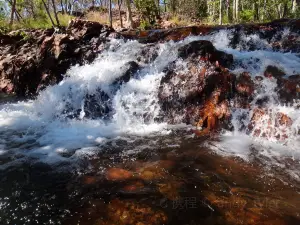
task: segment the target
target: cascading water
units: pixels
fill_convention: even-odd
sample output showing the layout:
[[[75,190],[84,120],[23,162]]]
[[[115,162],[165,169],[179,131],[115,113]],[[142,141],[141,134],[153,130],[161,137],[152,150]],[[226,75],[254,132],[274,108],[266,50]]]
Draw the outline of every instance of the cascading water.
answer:
[[[112,83],[124,73],[124,66],[131,61],[137,61],[145,45],[141,44],[136,41],[111,40],[111,44],[108,50],[99,56],[93,64],[72,67],[65,76],[64,80],[58,84],[47,88],[41,92],[35,100],[11,103],[1,105],[0,117],[1,133],[1,153],[16,151],[25,155],[35,155],[40,159],[44,159],[48,161],[53,161],[65,159],[59,154],[71,151],[84,153],[83,149],[90,149],[104,142],[110,138],[125,135],[147,135],[154,132],[165,133],[170,131],[168,124],[156,122],[160,111],[157,96],[161,78],[165,75],[164,70],[168,64],[177,59],[177,49],[187,43],[197,40],[210,40],[217,49],[233,54],[235,65],[232,72],[237,74],[246,71],[254,77],[263,74],[267,65],[275,65],[281,68],[289,75],[300,73],[300,59],[296,54],[272,51],[268,42],[260,39],[257,35],[243,36],[235,49],[230,47],[230,41],[233,31],[223,30],[208,36],[190,37],[178,43],[170,42],[152,46],[153,52],[158,55],[154,62],[145,62],[142,66],[127,83],[119,84]],[[300,111],[298,107],[299,102],[296,98],[293,105],[280,105],[276,91],[275,79],[264,79],[262,87],[256,90],[254,102],[264,97],[269,97],[267,108],[274,112],[283,112],[293,119],[291,129],[287,133],[288,139],[284,144],[294,156],[298,154],[296,147],[299,143],[298,132],[300,122],[298,116]],[[229,134],[233,138],[242,135],[248,138],[257,139],[253,133],[242,127],[245,120],[249,122],[252,111],[236,109],[232,108],[233,112],[232,124],[234,125],[234,132]],[[104,116],[100,113],[90,118],[87,106],[87,96],[93,96],[93,101],[89,103],[110,112]],[[269,142],[278,142],[274,134],[263,140]],[[257,126],[265,127],[266,119],[262,119]],[[241,153],[240,145],[236,145],[240,156],[248,154]],[[249,52],[250,44],[254,50]],[[181,60],[176,63],[185,64]],[[285,30],[282,35],[290,31]],[[224,137],[228,138],[228,131]],[[269,126],[275,126],[274,122]]]
[[[109,177],[102,177],[108,167],[121,167],[119,155],[113,158],[108,153],[121,150],[121,159],[128,159],[133,164],[127,168],[139,167],[134,176],[141,176],[144,182],[130,183],[129,188],[130,192],[136,186],[149,185],[142,193],[148,193],[150,201],[155,202],[157,198],[155,191],[159,190],[161,194],[168,193],[167,198],[174,200],[177,192],[171,188],[186,184],[184,193],[192,193],[196,196],[206,189],[207,176],[213,177],[210,189],[214,189],[214,185],[224,182],[223,188],[216,186],[219,192],[227,189],[229,181],[225,181],[217,175],[223,168],[211,175],[210,163],[222,164],[218,157],[205,155],[202,148],[212,150],[222,155],[239,157],[249,162],[258,162],[265,168],[281,168],[284,176],[288,173],[294,181],[299,179],[300,141],[299,135],[300,123],[300,103],[298,97],[286,104],[282,104],[278,93],[276,79],[263,77],[267,66],[275,66],[285,71],[286,76],[300,74],[300,57],[295,53],[274,51],[270,43],[278,37],[284,37],[289,34],[289,29],[275,34],[273,40],[266,41],[255,34],[249,35],[241,34],[239,42],[231,44],[235,30],[222,30],[207,36],[191,36],[180,42],[171,41],[157,44],[142,44],[137,42],[112,39],[109,46],[92,64],[71,67],[60,84],[50,86],[40,92],[36,99],[2,104],[0,108],[0,174],[4,175],[1,182],[6,185],[0,188],[0,224],[12,224],[78,224],[84,214],[77,213],[77,207],[87,208],[88,222],[91,215],[99,216],[93,207],[103,208],[103,204],[96,201],[103,198],[107,202],[117,196],[122,196],[127,190],[119,192],[116,188],[119,184],[111,185]],[[183,116],[179,113],[174,120],[177,124],[169,125],[163,117],[159,96],[161,81],[167,75],[166,68],[175,61],[175,70],[179,75],[188,73],[188,62],[178,57],[178,48],[196,40],[210,40],[217,49],[233,55],[234,65],[230,70],[234,75],[249,71],[256,88],[249,108],[237,108],[234,102],[230,102],[232,131],[224,130],[217,136],[194,142],[197,138],[189,132],[191,127],[182,123]],[[156,161],[162,153],[162,161],[155,162],[155,169],[142,161],[157,150],[153,157]],[[64,163],[74,165],[80,164],[75,171],[59,171],[58,175],[52,171],[63,167]],[[262,110],[250,129],[251,120],[255,115],[259,104],[263,105]],[[180,164],[172,169],[176,175],[169,177],[166,172],[175,162]],[[204,214],[211,215],[212,207],[205,200]],[[89,187],[94,182],[98,185],[92,193],[86,190],[84,185]],[[65,217],[77,217],[81,217],[77,221],[64,223]],[[84,184],[80,183],[81,176],[90,173],[97,176],[87,176]],[[281,118],[290,118],[288,127],[281,124]],[[176,216],[169,224],[184,224]],[[82,165],[80,159],[89,158],[88,165]],[[117,176],[130,176],[130,172],[122,171]],[[164,199],[159,198],[159,207],[165,207]],[[190,90],[182,90],[179,97],[184,97]],[[162,163],[163,171],[153,175]],[[179,213],[173,209],[169,210],[172,216]],[[92,161],[96,153],[100,162]],[[229,189],[228,196],[232,195],[234,190]],[[174,85],[181,80],[174,78]],[[151,190],[158,181],[158,188]],[[167,184],[162,183],[164,178],[167,177]],[[261,77],[260,83],[256,79],[257,75]],[[202,70],[201,61],[197,69]],[[101,155],[102,150],[109,155]],[[200,163],[197,154],[201,154]],[[197,149],[196,153],[189,149]],[[188,156],[192,153],[192,161]],[[172,88],[166,92],[172,93]],[[282,112],[286,117],[280,117]],[[201,165],[207,165],[208,170]],[[178,176],[180,182],[176,184]],[[192,215],[199,215],[198,211]],[[112,205],[108,210],[114,209]]]

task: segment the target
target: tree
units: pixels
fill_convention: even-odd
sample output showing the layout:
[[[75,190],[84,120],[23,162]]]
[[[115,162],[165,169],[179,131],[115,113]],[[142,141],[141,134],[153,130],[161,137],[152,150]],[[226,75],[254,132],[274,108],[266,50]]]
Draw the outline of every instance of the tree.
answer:
[[[117,2],[118,6],[119,15],[120,25],[122,29],[123,27],[123,23],[121,10],[122,0],[118,0]]]
[[[127,13],[127,22],[129,23],[129,27],[132,28],[133,28],[133,22],[131,8],[130,0],[124,0],[126,1]]]
[[[53,27],[54,29],[55,26],[54,22],[52,18],[48,7],[45,1],[46,0],[42,0],[44,6],[48,16],[50,20]]]
[[[54,0],[52,0],[52,4],[53,8],[54,16],[56,20],[57,25],[59,28],[60,25],[59,20],[57,15],[56,6]]]
[[[222,25],[223,23],[223,14],[222,16],[223,13],[222,8],[222,4],[223,0],[220,0],[220,1],[219,5],[220,3],[219,8],[219,24]]]
[[[109,24],[111,28],[112,26],[112,2],[113,1],[109,0]]]
[[[13,24],[14,18],[14,16],[16,8],[16,0],[13,0],[11,7],[11,12],[10,21],[9,25],[11,29]]]

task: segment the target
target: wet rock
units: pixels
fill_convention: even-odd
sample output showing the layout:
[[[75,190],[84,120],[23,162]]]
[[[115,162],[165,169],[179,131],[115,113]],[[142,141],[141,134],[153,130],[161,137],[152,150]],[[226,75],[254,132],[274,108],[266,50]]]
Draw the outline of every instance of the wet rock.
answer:
[[[133,178],[133,173],[127,170],[119,168],[109,168],[108,170],[107,168],[106,174],[106,178],[111,181],[118,181],[127,180]]]
[[[170,200],[175,201],[179,199],[180,199],[180,197],[179,190],[182,185],[182,183],[174,181],[169,181],[165,183],[161,183],[157,184],[159,192],[165,197]]]
[[[236,80],[236,87],[237,93],[238,93],[244,96],[249,97],[253,95],[254,89],[254,83],[249,73],[243,73],[239,75]]]
[[[183,64],[176,64],[176,62],[170,65],[167,69],[165,77],[162,78],[159,90],[159,100],[165,117],[167,117],[169,123],[176,123],[184,122],[190,124],[199,123],[199,128],[201,127],[205,128],[210,127],[208,130],[217,128],[216,124],[221,124],[223,120],[228,120],[228,102],[234,95],[235,76],[226,69],[222,68],[218,64],[210,62],[202,57],[199,58],[191,52],[198,52],[197,46],[194,51],[191,45],[187,48],[182,49],[181,54],[191,54],[189,57],[185,59]],[[218,99],[212,100],[214,93],[218,93]],[[206,117],[202,120],[203,124],[198,122],[201,117]],[[207,120],[209,117],[209,124],[207,124]],[[210,46],[210,43],[205,42]]]
[[[272,110],[268,110],[263,108],[255,108],[252,113],[252,115],[248,129],[253,136],[258,137],[267,138],[265,139],[271,140],[273,139],[281,141],[285,141],[292,132],[292,131],[291,127],[293,122],[291,118],[285,114],[281,112],[273,112]]]
[[[147,205],[139,203],[132,201],[122,201],[118,199],[114,199],[116,200],[112,200],[108,206],[107,213],[108,211],[107,219],[99,219],[96,225],[106,225],[110,224],[111,225],[115,224],[122,225],[134,224],[139,225],[157,225],[166,224],[168,220],[167,215],[162,211],[154,209]]]
[[[130,193],[136,193],[143,190],[145,186],[143,183],[139,181],[135,181],[135,182],[128,184],[124,187],[123,188],[122,190],[125,192]]]
[[[132,61],[130,61],[123,66],[123,70],[125,71],[122,76],[116,79],[113,83],[113,85],[119,85],[123,83],[127,83],[139,69],[140,68],[138,64],[136,62]]]
[[[294,75],[284,79],[286,78],[281,78],[277,79],[277,87],[276,89],[282,102],[287,103],[291,103],[295,100],[293,99],[299,99],[300,95],[300,76],[298,75]]]
[[[92,94],[86,94],[84,102],[84,110],[85,114],[84,117],[94,119],[100,118],[105,119],[109,118],[109,114],[111,110],[112,106],[112,103],[110,98],[108,94],[107,94],[103,91],[99,89]]]
[[[277,67],[276,66],[272,66],[271,65],[267,66],[267,67],[264,73],[264,76],[268,78],[274,77],[275,78],[280,78],[284,76],[285,74],[285,72]]]
[[[233,61],[233,56],[224,52],[216,50],[215,48],[210,41],[201,40],[199,41],[194,41],[178,49],[178,56],[184,59],[188,57],[192,57],[199,56],[207,59],[211,61],[212,62],[216,62],[216,61],[221,65],[228,68],[232,65]]]

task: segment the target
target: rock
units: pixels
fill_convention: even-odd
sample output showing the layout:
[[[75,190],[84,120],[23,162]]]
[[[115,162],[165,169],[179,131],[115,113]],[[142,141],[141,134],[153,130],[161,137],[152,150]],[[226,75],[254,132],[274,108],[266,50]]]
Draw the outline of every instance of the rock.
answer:
[[[184,122],[190,124],[198,123],[199,127],[207,127],[206,118],[214,118],[215,122],[212,120],[209,121],[209,129],[216,129],[220,126],[215,126],[212,124],[221,124],[226,121],[228,121],[229,108],[228,107],[228,101],[234,96],[234,88],[235,76],[225,69],[220,67],[214,63],[206,60],[203,57],[199,59],[196,55],[192,53],[189,57],[184,60],[187,65],[187,68],[180,63],[176,65],[176,61],[166,69],[166,75],[162,78],[159,90],[159,98],[163,114],[162,117],[167,118],[167,122],[172,123],[177,123]],[[185,55],[198,50],[189,50],[189,48],[184,48],[181,52]],[[219,92],[217,101],[211,101],[215,92]],[[203,115],[205,118],[202,124],[198,122]]]
[[[139,181],[135,181],[135,182],[128,184],[124,187],[122,189],[123,192],[129,193],[133,193],[142,192],[144,189],[145,185],[143,183]]]
[[[285,72],[277,67],[276,66],[272,66],[271,65],[267,66],[267,67],[264,73],[264,76],[268,78],[274,77],[275,78],[280,78],[284,76],[285,74]]]
[[[270,110],[268,110],[264,108],[255,108],[252,112],[252,116],[250,122],[248,126],[248,129],[251,134],[256,137],[260,137],[265,138],[269,140],[275,139],[281,141],[285,141],[288,137],[292,130],[291,129],[292,123],[293,123],[292,119],[285,114],[281,112],[274,112]]]
[[[97,90],[95,93],[91,94],[87,94],[85,97],[84,105],[85,117],[88,118],[95,119],[99,118],[106,119],[110,116],[109,113],[112,107],[112,103],[110,98],[108,94],[101,90]]]
[[[15,92],[18,96],[35,95],[45,87],[59,82],[63,79],[63,75],[72,65],[79,64],[81,65],[87,62],[92,62],[98,53],[106,47],[102,44],[107,40],[104,38],[99,38],[101,34],[105,33],[105,37],[114,30],[108,27],[95,22],[76,19],[71,21],[67,29],[67,33],[54,33],[54,29],[40,30],[42,29],[21,30],[12,32],[7,35],[0,35],[0,50],[0,57],[1,91],[6,92]]]
[[[300,76],[298,75],[294,75],[284,79],[286,78],[281,78],[277,79],[277,86],[276,91],[277,91],[282,102],[287,103],[291,103],[295,100],[293,99],[299,99],[300,95]]]
[[[168,220],[167,215],[162,211],[154,209],[147,205],[128,200],[124,201],[117,199],[113,199],[110,203],[107,208],[107,219],[101,219],[95,224],[100,225],[110,224],[127,225],[131,224],[142,225],[157,225],[166,224]]]
[[[249,73],[243,73],[239,75],[236,80],[236,87],[237,93],[238,93],[244,96],[249,97],[253,95],[254,91],[254,83]]]
[[[133,173],[127,170],[119,168],[108,168],[106,172],[106,176],[107,180],[114,181],[118,181],[127,180],[133,178]]]
[[[194,41],[178,49],[178,56],[184,59],[188,57],[192,57],[199,56],[209,60],[212,62],[217,62],[224,67],[228,68],[232,65],[233,61],[233,56],[224,52],[216,50],[214,46],[213,46],[211,42],[203,40],[199,40],[201,41]]]
[[[103,25],[97,22],[89,21],[78,19],[73,19],[69,24],[66,30],[67,32],[68,33],[72,35],[75,39],[80,40],[81,38],[88,39],[90,40],[91,38],[99,36],[101,32],[104,32],[103,28],[105,28]]]
[[[140,68],[138,64],[136,62],[132,61],[131,61],[127,63],[122,67],[125,72],[124,71],[123,75],[116,79],[113,83],[113,85],[119,85],[123,83],[127,83],[131,78],[139,69]]]

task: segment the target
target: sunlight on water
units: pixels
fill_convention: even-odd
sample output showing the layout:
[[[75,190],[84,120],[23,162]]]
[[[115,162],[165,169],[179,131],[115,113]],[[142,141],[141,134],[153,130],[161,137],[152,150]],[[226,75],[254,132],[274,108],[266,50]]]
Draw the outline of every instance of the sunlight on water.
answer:
[[[63,81],[56,85],[47,88],[40,93],[36,100],[0,105],[0,128],[1,132],[0,155],[10,151],[21,152],[48,162],[54,162],[67,159],[60,155],[70,152],[74,152],[74,157],[91,154],[97,147],[104,143],[110,138],[129,135],[137,135],[146,136],[152,133],[163,135],[170,132],[172,128],[165,123],[156,122],[160,111],[157,94],[161,79],[165,75],[164,70],[171,62],[175,61],[184,68],[185,62],[177,58],[177,49],[187,43],[197,40],[211,40],[217,49],[233,54],[235,63],[232,72],[237,74],[244,71],[250,72],[253,77],[262,76],[267,65],[275,65],[285,71],[287,75],[300,74],[300,58],[295,54],[291,53],[273,52],[268,42],[260,39],[258,35],[243,36],[235,49],[231,48],[230,41],[233,36],[233,30],[223,30],[208,36],[189,37],[178,43],[172,41],[154,46],[158,55],[154,61],[143,65],[127,83],[117,84],[113,82],[125,73],[127,62],[137,61],[145,45],[135,41],[111,40],[110,48],[102,54],[90,65],[76,66],[69,69]],[[278,97],[275,89],[276,79],[264,79],[261,88],[256,91],[255,100],[267,95],[270,100],[267,107],[273,111],[268,118],[262,119],[256,126],[260,129],[264,129],[266,121],[274,121],[273,115],[280,111],[286,114],[293,120],[290,130],[286,131],[289,140],[282,142],[278,141],[275,137],[277,133],[270,135],[267,139],[248,132],[243,126],[243,122],[249,122],[253,111],[243,110],[232,108],[232,123],[235,128],[233,132],[226,132],[220,136],[221,141],[217,143],[209,143],[211,147],[223,154],[238,156],[248,161],[253,146],[261,146],[260,154],[268,158],[279,157],[292,157],[300,159],[299,141],[300,111],[296,101],[294,105],[284,106],[279,104]],[[98,104],[98,109],[111,111],[105,116],[100,113],[94,116],[90,116],[86,104],[87,98],[92,99],[90,104]],[[256,47],[252,52],[248,47],[250,42]],[[275,127],[275,121],[270,124],[280,133],[280,128]],[[246,115],[242,121],[241,115]]]

